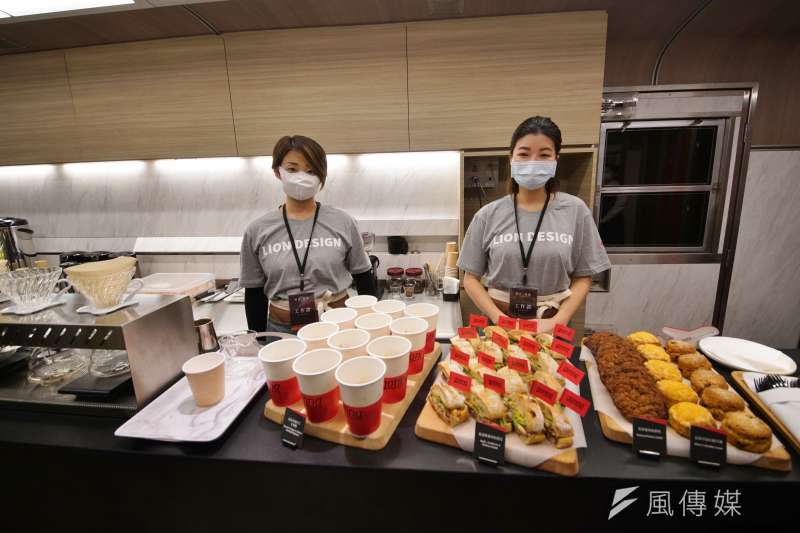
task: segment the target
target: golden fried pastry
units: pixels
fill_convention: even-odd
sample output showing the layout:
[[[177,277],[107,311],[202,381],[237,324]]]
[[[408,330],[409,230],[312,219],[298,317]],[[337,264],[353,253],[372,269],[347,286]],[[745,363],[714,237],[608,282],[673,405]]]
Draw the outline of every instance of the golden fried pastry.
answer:
[[[669,340],[666,345],[666,352],[675,360],[679,355],[688,353],[692,353],[697,351],[695,346],[687,342],[678,340]]]
[[[678,357],[678,365],[683,376],[688,379],[695,370],[702,369],[711,369],[712,367],[707,358],[698,352],[695,352],[687,354],[683,354]]]
[[[745,404],[742,398],[737,394],[734,391],[713,386],[709,386],[703,390],[701,397],[701,403],[710,410],[715,419],[722,420],[726,413],[731,412],[744,410]]]
[[[671,380],[662,380],[657,382],[657,385],[669,407],[677,403],[683,402],[698,403],[699,401],[699,397],[691,387],[685,383]]]
[[[705,427],[716,428],[716,424],[712,415],[706,408],[695,403],[687,402],[680,402],[669,408],[669,424],[675,431],[686,438],[690,438],[690,428],[693,426],[701,426]]]
[[[693,371],[689,378],[693,388],[698,394],[702,394],[704,389],[711,386],[727,389],[729,387],[728,384],[722,376],[713,370],[703,368]]]
[[[661,344],[658,338],[651,333],[644,331],[638,331],[628,335],[627,339],[635,345],[637,346],[641,344],[655,344],[660,346]]]
[[[752,453],[765,453],[771,448],[772,440],[772,432],[768,425],[758,418],[744,411],[734,411],[726,414],[722,421],[721,428],[726,432],[728,442],[736,447]]]
[[[644,363],[644,365],[656,381],[665,380],[670,380],[680,382],[682,381],[681,372],[675,364],[669,362],[657,360],[649,360]]]
[[[644,358],[648,360],[659,360],[668,362],[672,361],[669,355],[660,345],[650,344],[641,344],[637,346],[637,350],[641,353]]]

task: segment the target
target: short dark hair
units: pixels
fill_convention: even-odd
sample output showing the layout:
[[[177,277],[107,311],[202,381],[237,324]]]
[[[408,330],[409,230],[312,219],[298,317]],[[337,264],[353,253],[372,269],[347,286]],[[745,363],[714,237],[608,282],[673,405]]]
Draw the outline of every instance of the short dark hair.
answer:
[[[560,153],[562,142],[562,136],[560,128],[548,117],[539,116],[537,115],[526,119],[516,127],[512,135],[509,150],[512,155],[518,141],[523,137],[530,134],[542,134],[549,138],[554,144],[557,157]],[[557,178],[552,178],[545,184],[545,189],[548,194],[553,193],[559,190],[559,184]],[[519,190],[519,186],[513,178],[509,182],[509,193],[516,194]]]
[[[285,157],[290,151],[295,150],[302,154],[309,164],[313,172],[320,180],[322,186],[324,186],[327,173],[327,160],[325,151],[319,143],[309,137],[298,135],[281,137],[274,146],[272,166],[273,170],[277,170],[282,163]]]

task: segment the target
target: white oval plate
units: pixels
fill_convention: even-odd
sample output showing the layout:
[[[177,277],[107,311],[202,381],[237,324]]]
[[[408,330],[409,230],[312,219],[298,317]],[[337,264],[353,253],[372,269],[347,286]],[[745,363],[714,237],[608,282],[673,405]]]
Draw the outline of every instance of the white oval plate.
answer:
[[[784,375],[793,374],[797,369],[796,363],[784,353],[764,345],[747,340],[728,337],[715,336],[701,339],[699,345],[700,350],[713,360],[728,367],[741,370]]]

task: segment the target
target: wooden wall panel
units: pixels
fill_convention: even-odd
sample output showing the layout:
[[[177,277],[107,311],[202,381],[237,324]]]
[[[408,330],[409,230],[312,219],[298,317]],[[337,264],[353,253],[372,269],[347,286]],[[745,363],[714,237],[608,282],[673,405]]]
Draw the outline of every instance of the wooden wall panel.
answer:
[[[220,37],[209,36],[113,45],[67,50],[66,55],[69,76],[80,134],[82,160],[110,160],[224,156],[236,156],[236,150],[226,71],[224,45]]]
[[[77,151],[75,123],[63,52],[56,51],[0,57],[0,165],[66,162],[75,157]]]
[[[303,134],[318,140],[329,153],[408,151],[408,112],[404,25],[385,25],[272,31],[224,35],[228,56],[231,92],[240,155],[270,154],[277,139],[286,134]]]
[[[602,12],[581,12],[412,23],[408,25],[409,107],[412,150],[505,147],[514,129],[524,118],[537,114],[549,116],[561,127],[565,144],[596,144],[598,140],[606,35],[606,14]]]
[[[728,0],[724,2],[714,2],[682,32],[672,45],[665,57],[659,83],[759,82],[759,92],[752,133],[752,145],[800,145],[800,99],[797,94],[800,83],[800,2],[793,0],[764,0],[756,5],[744,0]]]

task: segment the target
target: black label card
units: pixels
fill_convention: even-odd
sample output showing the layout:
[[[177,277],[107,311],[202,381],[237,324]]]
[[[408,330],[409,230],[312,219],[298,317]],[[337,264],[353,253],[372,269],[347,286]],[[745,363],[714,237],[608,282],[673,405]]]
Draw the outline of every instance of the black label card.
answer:
[[[660,456],[666,454],[666,422],[650,419],[638,418],[634,418],[633,423],[633,440],[632,445],[635,452],[640,454],[652,456]]]
[[[305,417],[289,408],[286,408],[282,426],[281,439],[282,444],[288,447],[295,449],[302,447],[305,421]]]
[[[509,294],[510,298],[509,309],[509,316],[521,319],[536,318],[538,290],[534,288],[524,287],[512,287]]]
[[[476,423],[474,441],[474,447],[473,456],[479,461],[496,466],[504,464],[504,455],[506,434],[499,429],[480,423]]]
[[[292,326],[301,326],[318,321],[318,314],[315,300],[313,292],[301,292],[303,293],[292,294],[288,296],[290,312],[290,322]]]
[[[726,462],[727,442],[725,434],[717,431],[697,426],[692,426],[690,437],[690,458],[700,464],[715,466],[720,466]]]

